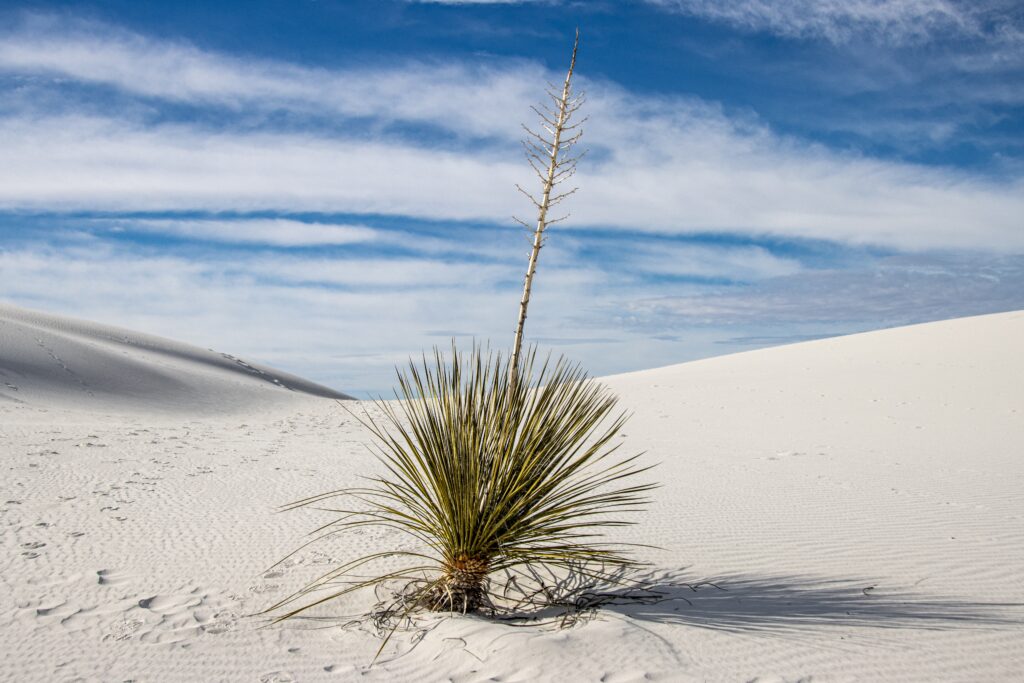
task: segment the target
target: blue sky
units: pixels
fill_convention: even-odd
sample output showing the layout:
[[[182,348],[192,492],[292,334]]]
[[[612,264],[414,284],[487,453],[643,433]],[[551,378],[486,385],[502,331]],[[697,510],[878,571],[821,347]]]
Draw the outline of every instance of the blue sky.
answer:
[[[389,391],[394,364],[453,337],[509,345],[529,244],[510,216],[531,217],[513,184],[531,179],[517,142],[546,81],[562,78],[575,26],[582,32],[577,85],[588,92],[586,147],[569,220],[553,229],[541,261],[526,338],[582,361],[596,374],[626,371],[796,340],[1024,307],[1024,8],[1012,1],[868,0],[560,2],[123,2],[24,2],[0,10],[0,300],[164,335],[266,362],[359,395]]]

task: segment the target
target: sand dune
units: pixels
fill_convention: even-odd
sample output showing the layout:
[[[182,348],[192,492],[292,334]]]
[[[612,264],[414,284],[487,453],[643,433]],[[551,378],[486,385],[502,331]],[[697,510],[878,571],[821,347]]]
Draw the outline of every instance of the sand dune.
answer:
[[[86,410],[143,412],[155,410],[190,413],[233,412],[282,399],[289,392],[332,398],[350,398],[342,393],[289,374],[231,356],[158,337],[0,304],[0,402],[17,402],[42,406],[63,406]]]
[[[266,569],[330,516],[310,511],[276,515],[272,506],[329,488],[348,486],[377,469],[361,425],[332,401],[296,400],[227,415],[180,412],[181,401],[155,398],[160,391],[197,399],[251,407],[261,397],[318,392],[312,385],[259,369],[297,390],[290,393],[226,358],[161,341],[127,342],[114,335],[4,309],[0,355],[5,380],[19,386],[0,404],[2,580],[0,595],[0,676],[10,680],[299,681],[315,680],[502,681],[1016,681],[1024,662],[1024,311],[970,318],[805,343],[606,378],[634,415],[626,430],[625,447],[659,463],[654,505],[621,538],[662,548],[641,551],[664,598],[651,604],[615,606],[573,629],[507,626],[474,618],[422,619],[419,632],[399,634],[375,667],[366,668],[379,642],[369,626],[331,615],[358,614],[372,604],[373,596],[356,596],[310,620],[266,629],[255,613],[339,561],[402,541],[379,529],[308,548],[273,570]],[[119,408],[128,396],[149,408],[110,416],[70,409],[97,401]]]

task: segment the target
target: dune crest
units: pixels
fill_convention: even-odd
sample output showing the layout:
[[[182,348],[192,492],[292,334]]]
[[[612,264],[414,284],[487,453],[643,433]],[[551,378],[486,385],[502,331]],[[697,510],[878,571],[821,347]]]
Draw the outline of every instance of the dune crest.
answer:
[[[279,370],[246,361],[226,353],[220,353],[179,342],[109,326],[0,304],[0,402],[82,409],[105,412],[148,411],[183,413],[234,412],[263,404],[278,402],[293,394],[341,399],[351,398],[342,393]]]

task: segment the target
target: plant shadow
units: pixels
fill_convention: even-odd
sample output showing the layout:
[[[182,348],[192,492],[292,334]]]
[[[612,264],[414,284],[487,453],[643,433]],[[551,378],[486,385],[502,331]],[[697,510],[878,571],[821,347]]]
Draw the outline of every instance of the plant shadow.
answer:
[[[985,602],[930,596],[916,590],[889,588],[870,581],[795,575],[758,576],[736,574],[698,583],[684,580],[683,574],[659,576],[642,582],[642,587],[608,592],[595,597],[592,606],[614,611],[639,621],[684,625],[730,632],[786,632],[813,627],[826,626],[902,629],[948,630],[969,627],[1024,627],[1024,603]]]

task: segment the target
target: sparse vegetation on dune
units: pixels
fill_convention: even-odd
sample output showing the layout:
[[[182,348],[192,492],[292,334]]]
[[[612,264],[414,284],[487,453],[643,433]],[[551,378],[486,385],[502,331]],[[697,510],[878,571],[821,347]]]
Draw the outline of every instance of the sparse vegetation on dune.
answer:
[[[378,403],[385,417],[379,421],[365,420],[377,440],[379,457],[386,470],[367,487],[329,492],[293,503],[291,507],[316,506],[342,515],[322,529],[324,538],[364,526],[382,526],[400,530],[421,542],[419,551],[386,549],[340,566],[271,609],[287,609],[282,619],[353,591],[395,581],[404,583],[399,598],[409,612],[419,609],[461,612],[500,612],[524,602],[508,599],[510,584],[548,576],[572,574],[594,581],[606,580],[638,564],[625,553],[625,546],[601,542],[602,531],[630,523],[621,514],[639,509],[652,485],[635,479],[644,469],[633,456],[620,457],[614,440],[626,418],[615,412],[616,398],[576,366],[562,360],[535,365],[535,350],[524,354],[519,372],[511,374],[507,358],[475,349],[466,356],[454,350],[449,360],[439,352],[399,376],[398,403]],[[354,572],[395,557],[410,560],[406,567],[354,581]]]
[[[616,398],[569,360],[549,358],[538,365],[536,348],[523,348],[523,334],[539,255],[548,227],[564,218],[552,218],[549,211],[575,192],[558,187],[574,175],[579,156],[571,153],[582,135],[573,119],[584,100],[571,89],[578,45],[578,33],[563,86],[547,90],[552,104],[534,109],[541,119],[542,134],[527,128],[526,155],[542,186],[535,197],[521,188],[538,210],[536,222],[530,226],[532,243],[511,354],[485,353],[478,347],[463,355],[453,346],[449,359],[436,349],[432,358],[398,373],[397,403],[378,402],[384,418],[363,420],[373,436],[385,471],[365,487],[332,491],[292,503],[286,509],[314,506],[342,516],[321,528],[321,539],[369,525],[397,529],[419,542],[416,550],[385,548],[339,566],[267,611],[280,611],[279,621],[362,588],[396,586],[376,615],[393,626],[417,610],[513,615],[525,608],[568,604],[570,596],[601,583],[615,582],[636,565],[624,545],[604,542],[603,532],[630,523],[623,514],[641,509],[653,485],[635,479],[645,469],[634,456],[620,456],[614,440],[627,417],[615,412]],[[409,561],[394,569],[394,557]]]

